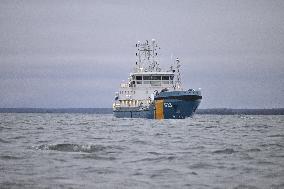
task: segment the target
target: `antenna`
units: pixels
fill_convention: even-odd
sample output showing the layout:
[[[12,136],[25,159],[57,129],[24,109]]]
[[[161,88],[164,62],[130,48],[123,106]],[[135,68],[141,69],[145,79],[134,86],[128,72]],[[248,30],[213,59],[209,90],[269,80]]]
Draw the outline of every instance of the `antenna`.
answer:
[[[176,61],[176,72],[177,70],[176,75],[176,81],[175,85],[177,89],[183,89],[181,88],[182,84],[181,81],[181,77],[180,68],[179,70],[180,66],[181,68],[180,61],[177,57],[175,63]]]

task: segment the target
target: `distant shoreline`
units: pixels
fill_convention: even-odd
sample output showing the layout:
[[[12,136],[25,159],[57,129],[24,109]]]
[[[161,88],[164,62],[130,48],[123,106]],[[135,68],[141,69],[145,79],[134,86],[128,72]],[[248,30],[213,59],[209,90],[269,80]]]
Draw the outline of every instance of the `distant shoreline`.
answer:
[[[112,109],[110,108],[0,108],[0,113],[77,113],[96,114],[112,114]],[[198,109],[196,113],[197,114],[204,114],[223,115],[284,115],[284,108],[264,109],[241,109],[219,108],[213,108],[211,109]]]

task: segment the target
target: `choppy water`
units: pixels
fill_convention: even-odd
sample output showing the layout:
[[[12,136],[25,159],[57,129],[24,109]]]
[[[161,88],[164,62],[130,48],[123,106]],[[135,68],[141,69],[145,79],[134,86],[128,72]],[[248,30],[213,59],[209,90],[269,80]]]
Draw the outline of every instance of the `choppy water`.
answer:
[[[110,115],[82,114],[15,114],[0,114],[0,188],[253,188],[284,188],[284,116],[235,116],[197,115],[193,118],[182,120],[170,120],[120,119],[114,118]]]

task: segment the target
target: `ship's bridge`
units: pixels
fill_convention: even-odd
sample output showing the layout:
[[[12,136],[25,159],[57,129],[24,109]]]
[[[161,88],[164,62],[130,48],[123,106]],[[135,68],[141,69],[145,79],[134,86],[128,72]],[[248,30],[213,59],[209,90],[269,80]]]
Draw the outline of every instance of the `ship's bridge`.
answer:
[[[143,86],[144,87],[159,87],[166,86],[168,87],[173,85],[174,75],[174,73],[172,72],[138,72],[136,73],[132,73],[130,76],[129,87],[138,87],[138,88]]]

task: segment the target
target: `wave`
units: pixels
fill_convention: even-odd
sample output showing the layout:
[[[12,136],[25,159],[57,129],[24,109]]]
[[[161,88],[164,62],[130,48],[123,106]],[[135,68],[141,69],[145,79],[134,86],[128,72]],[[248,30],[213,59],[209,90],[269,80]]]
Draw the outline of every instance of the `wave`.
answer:
[[[213,153],[220,154],[231,154],[237,152],[233,149],[231,148],[227,148],[223,150],[219,150],[213,151]]]
[[[275,135],[271,135],[267,136],[272,138],[275,137],[284,137],[284,135],[282,134],[276,134]]]
[[[245,151],[249,152],[258,152],[262,151],[258,148],[252,148]]]
[[[0,143],[10,143],[10,142],[0,138]]]
[[[151,158],[149,157],[140,159],[132,161],[127,162],[127,163],[131,163],[146,162],[151,162],[155,161],[153,162],[167,161],[171,161],[177,158],[178,157],[172,156],[162,156],[160,157]]]
[[[236,189],[258,189],[258,187],[251,185],[239,184],[241,185],[239,185],[233,188]]]
[[[9,155],[2,155],[1,157],[0,155],[0,159],[5,160],[13,160],[22,159],[19,157],[17,157]]]
[[[40,150],[50,150],[54,151],[69,152],[81,152],[90,153],[102,151],[105,151],[108,147],[101,145],[88,145],[70,144],[44,144],[46,145],[41,145],[35,148],[35,149]]]
[[[215,165],[204,162],[197,162],[199,163],[195,163],[189,166],[190,169],[205,169],[216,168],[216,166]]]

